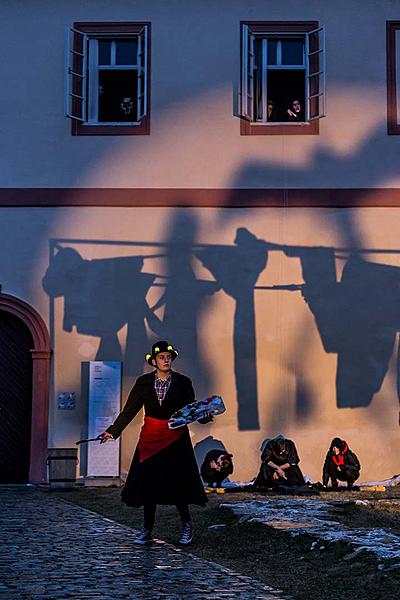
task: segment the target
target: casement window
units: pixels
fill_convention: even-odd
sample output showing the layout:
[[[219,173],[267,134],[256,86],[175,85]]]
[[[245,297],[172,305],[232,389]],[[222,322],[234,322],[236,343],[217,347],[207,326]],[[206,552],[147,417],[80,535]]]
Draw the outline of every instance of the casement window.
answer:
[[[388,21],[387,24],[387,130],[389,135],[400,135],[400,21]]]
[[[72,134],[77,135],[125,135],[148,134],[150,130],[150,87],[149,83],[150,63],[150,23],[75,23],[73,27],[68,28],[66,32],[65,89],[65,115],[72,120]]]
[[[245,135],[274,134],[318,134],[318,122],[326,113],[326,95],[325,34],[324,29],[316,22],[247,22],[241,24],[241,80],[240,99],[241,133]]]

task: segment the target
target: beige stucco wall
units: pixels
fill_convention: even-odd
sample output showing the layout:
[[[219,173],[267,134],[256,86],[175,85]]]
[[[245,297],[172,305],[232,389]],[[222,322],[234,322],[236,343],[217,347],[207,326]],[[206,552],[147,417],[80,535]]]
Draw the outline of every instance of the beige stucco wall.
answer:
[[[2,80],[8,83],[0,91],[2,142],[2,165],[0,187],[148,187],[152,188],[297,187],[391,187],[399,185],[398,162],[398,139],[386,135],[386,21],[399,19],[398,3],[388,0],[339,0],[335,2],[284,0],[233,0],[207,1],[123,0],[61,1],[43,0],[30,3],[2,2],[0,8],[0,36],[8,57],[1,67]],[[240,74],[240,20],[316,20],[326,27],[327,51],[327,117],[320,121],[320,136],[240,136],[240,123],[237,115],[237,97]],[[71,137],[70,122],[63,114],[64,74],[64,28],[76,21],[145,21],[152,22],[151,117],[151,135],[120,137]]]
[[[81,361],[94,360],[99,344],[99,336],[63,330],[65,299],[61,297],[54,300],[54,319],[50,320],[50,300],[40,283],[49,265],[49,247],[54,243],[74,249],[86,260],[158,254],[167,256],[146,260],[142,272],[165,275],[175,268],[182,276],[182,287],[175,281],[171,295],[179,313],[187,302],[193,302],[196,283],[192,278],[213,281],[213,276],[196,258],[190,258],[194,245],[224,245],[233,249],[238,228],[245,228],[259,239],[274,243],[315,248],[325,246],[396,250],[392,253],[365,254],[364,259],[400,268],[398,237],[400,209],[381,208],[337,209],[129,209],[93,208],[23,209],[0,209],[0,263],[3,291],[17,296],[30,303],[42,314],[50,328],[54,347],[49,446],[72,446],[84,430],[85,409],[81,394]],[[199,394],[221,393],[228,410],[211,425],[191,427],[194,445],[209,435],[222,442],[235,456],[235,479],[254,477],[258,469],[260,445],[265,438],[282,432],[296,441],[305,473],[314,478],[319,478],[322,459],[331,438],[337,435],[345,437],[362,461],[362,479],[367,480],[390,476],[399,471],[399,403],[396,388],[396,347],[381,387],[367,407],[336,408],[336,377],[337,355],[324,350],[314,317],[299,291],[255,290],[259,430],[239,430],[237,415],[237,393],[234,375],[233,346],[235,301],[223,289],[210,295],[193,320],[197,331],[184,331],[190,321],[178,321],[175,339],[186,340],[187,347],[183,347],[175,368],[191,375]],[[278,248],[269,252],[268,263],[259,276],[257,286],[304,283],[299,255],[288,256]],[[92,294],[96,282],[81,281],[81,305],[83,318],[96,316],[100,298]],[[230,272],[239,290],[254,259],[246,260],[246,251],[233,251]],[[122,468],[126,471],[142,419],[138,416],[122,437]],[[105,290],[104,322],[114,309],[129,281],[118,283],[114,278]],[[59,411],[56,407],[57,394],[62,391],[77,391],[77,411]],[[383,311],[367,303],[366,328],[372,327]],[[149,306],[154,305],[164,289],[153,286],[147,295]],[[68,277],[61,277],[61,285],[70,296],[76,290]],[[395,311],[398,301],[398,287],[387,289]],[[340,253],[336,260],[337,276],[341,274],[346,253]],[[134,374],[124,377],[124,399],[134,380]],[[117,333],[124,352],[127,325]],[[126,370],[137,359],[137,355],[124,357]],[[140,350],[144,355],[156,335],[148,329],[149,346]],[[243,345],[251,333],[242,327]],[[365,306],[361,303],[350,308],[355,314]],[[163,320],[164,307],[156,313]],[[180,264],[179,253],[188,258]],[[391,323],[389,327],[396,331],[398,325]]]

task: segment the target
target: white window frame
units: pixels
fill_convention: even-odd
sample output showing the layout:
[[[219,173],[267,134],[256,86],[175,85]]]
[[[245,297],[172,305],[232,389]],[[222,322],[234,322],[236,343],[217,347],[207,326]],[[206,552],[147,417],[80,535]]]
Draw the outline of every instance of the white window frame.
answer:
[[[255,125],[299,125],[284,121],[271,123],[267,119],[267,70],[303,70],[305,74],[305,120],[301,122],[303,124],[326,116],[326,57],[325,30],[322,26],[307,32],[289,31],[252,31],[248,25],[242,23],[242,63],[240,105],[240,116]],[[304,39],[303,65],[286,65],[282,64],[281,42],[285,39]],[[255,60],[255,38],[262,40],[261,67],[262,117],[255,120],[254,113],[254,87],[256,65]],[[277,65],[268,65],[268,39],[277,41]],[[312,71],[310,67],[311,59],[313,55],[318,55],[319,71]],[[311,115],[311,104],[314,98],[319,98],[317,114]],[[311,36],[317,36],[317,50],[310,50],[310,42]],[[318,91],[312,94],[314,85]],[[314,82],[317,77],[317,83]]]
[[[65,53],[65,85],[64,108],[65,115],[71,119],[84,123],[86,119],[86,110],[87,100],[86,96],[87,84],[87,54],[86,50],[87,44],[87,34],[72,27],[67,27],[65,31],[65,40],[66,44]],[[81,72],[75,71],[74,61],[76,56],[82,57],[82,68]],[[74,42],[80,35],[82,39],[82,52],[76,50]],[[81,101],[81,109],[78,115],[74,111],[74,99]],[[74,91],[75,83],[81,82],[82,86],[82,94],[79,95]]]
[[[130,126],[141,125],[144,119],[148,114],[148,101],[147,97],[148,79],[148,28],[145,24],[138,32],[126,33],[107,32],[85,33],[71,27],[67,29],[66,36],[67,40],[65,66],[65,115],[71,119],[77,121],[86,126]],[[137,71],[138,75],[137,95],[136,100],[138,108],[137,113],[139,118],[135,121],[108,122],[98,121],[98,92],[99,70],[128,70]],[[117,65],[115,61],[116,49],[116,40],[121,39],[137,38],[137,59],[136,64],[126,65]],[[75,73],[73,68],[74,46],[74,38],[77,34],[83,36],[83,73]],[[72,98],[77,95],[73,93],[74,77],[83,78],[82,114],[76,116],[72,109]],[[98,65],[98,40],[112,38],[111,51],[111,65]]]
[[[306,115],[307,121],[310,121],[322,118],[326,116],[326,45],[325,28],[321,26],[307,33],[305,41],[306,43],[306,65],[307,69],[306,74],[306,83],[307,87],[306,92]],[[321,99],[321,110],[314,116],[310,116],[311,108],[311,103],[312,99],[317,97]],[[310,56],[318,55],[319,71],[310,71]],[[313,34],[318,36],[317,50],[310,51],[310,39]],[[317,85],[319,92],[315,93],[311,93],[312,89],[313,80],[316,76],[317,80]]]

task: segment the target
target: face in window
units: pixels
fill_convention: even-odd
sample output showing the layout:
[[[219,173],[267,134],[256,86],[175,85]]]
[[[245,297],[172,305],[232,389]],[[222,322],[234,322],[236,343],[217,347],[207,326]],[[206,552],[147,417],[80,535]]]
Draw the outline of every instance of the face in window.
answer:
[[[294,100],[292,104],[292,108],[295,113],[300,113],[301,111],[301,105],[299,100]]]
[[[128,116],[132,114],[133,108],[133,102],[132,98],[128,97],[123,97],[120,105],[122,110],[124,114]]]
[[[272,102],[269,101],[267,105],[267,116],[269,119],[272,115],[274,110],[274,106]]]

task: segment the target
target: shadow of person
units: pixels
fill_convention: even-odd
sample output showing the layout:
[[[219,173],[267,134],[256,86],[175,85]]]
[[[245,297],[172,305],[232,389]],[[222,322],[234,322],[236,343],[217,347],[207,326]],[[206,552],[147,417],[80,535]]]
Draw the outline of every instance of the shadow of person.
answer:
[[[211,435],[210,435],[195,444],[194,449],[197,464],[199,468],[200,468],[207,454],[211,450],[220,450],[222,454],[227,452],[227,451],[222,441],[216,439]]]
[[[343,269],[341,280],[337,282],[335,264],[335,253],[333,249],[310,248],[294,251],[300,259],[305,283],[302,290],[303,296],[314,316],[325,352],[338,354],[336,381],[337,403],[338,408],[353,407],[364,407],[370,404],[374,395],[381,388],[392,354],[397,332],[400,328],[400,268],[366,261],[357,254],[351,254]]]
[[[315,196],[311,190],[310,206],[321,207],[320,200],[335,209],[330,214],[350,258],[345,266],[340,282],[336,278],[334,249],[314,247],[292,247],[295,251],[290,256],[299,256],[304,276],[303,296],[314,316],[325,352],[338,353],[338,362],[336,380],[337,407],[354,407],[369,406],[373,396],[381,387],[393,350],[395,336],[400,327],[393,316],[398,308],[398,268],[357,258],[364,249],[362,235],[354,210],[348,209],[348,191],[334,188],[327,193],[321,192],[320,198]],[[352,154],[339,154],[326,147],[318,147],[310,157],[306,168],[297,165],[281,166],[264,161],[244,162],[235,174],[224,204],[221,208],[243,205],[243,196],[237,194],[237,189],[255,188],[249,191],[248,207],[263,206],[267,200],[272,206],[293,211],[304,206],[297,196],[297,189],[282,188],[273,191],[273,182],[290,181],[292,187],[308,189],[312,181],[332,182],[332,173],[339,174],[339,186],[348,181],[354,182],[354,173],[362,173],[363,189],[351,191],[351,205],[353,209],[364,202],[367,188],[375,188],[377,183],[398,175],[398,162],[393,153],[387,156],[387,142],[382,133],[383,122],[378,122],[372,132]],[[234,211],[221,210],[219,222],[227,222]],[[400,398],[400,372],[398,368],[397,383]],[[308,416],[313,407],[305,405]],[[385,156],[385,161],[376,160],[376,156]],[[281,250],[287,253],[289,247],[281,246]],[[385,286],[389,291],[383,299]],[[279,250],[279,244],[270,249]]]
[[[256,361],[256,345],[254,287],[260,274],[267,265],[268,255],[265,242],[256,238],[252,233],[245,228],[238,228],[234,242],[236,246],[228,247],[206,247],[195,251],[195,255],[213,275],[218,285],[236,301],[234,320],[234,367],[238,409],[238,424],[240,430],[259,430],[258,399]]]
[[[212,281],[202,281],[196,278],[193,266],[193,247],[196,241],[197,233],[197,219],[189,210],[179,210],[174,213],[169,227],[165,250],[166,256],[166,288],[161,297],[152,308],[153,313],[160,308],[164,306],[164,312],[162,324],[164,338],[173,341],[180,354],[180,367],[184,373],[193,379],[195,383],[196,394],[199,398],[210,394],[210,377],[209,370],[206,360],[206,353],[200,348],[199,337],[199,320],[206,309],[208,301],[220,286]]]
[[[145,325],[145,318],[153,327],[158,319],[150,310],[146,301],[146,295],[155,278],[152,274],[140,273],[143,265],[143,257],[122,257],[106,259],[84,260],[75,249],[68,247],[61,247],[53,257],[42,281],[44,290],[51,298],[64,297],[63,330],[71,332],[74,326],[78,333],[99,337],[100,341],[95,360],[114,360],[119,361],[123,359],[121,346],[117,334],[123,326],[128,325],[125,357],[125,374],[141,374],[143,367],[143,349],[149,346]]]

